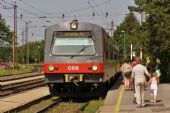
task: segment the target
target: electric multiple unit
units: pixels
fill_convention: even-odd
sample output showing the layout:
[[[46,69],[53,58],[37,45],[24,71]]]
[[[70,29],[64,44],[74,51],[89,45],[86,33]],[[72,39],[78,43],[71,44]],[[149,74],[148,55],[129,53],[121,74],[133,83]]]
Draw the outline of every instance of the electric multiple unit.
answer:
[[[63,96],[70,93],[76,92],[77,90],[80,92],[84,90],[91,89],[99,88],[105,83],[110,83],[114,78],[114,76],[118,69],[119,60],[118,58],[119,54],[118,53],[118,49],[115,44],[113,40],[106,32],[103,28],[97,25],[89,23],[82,22],[78,22],[76,19],[71,22],[66,22],[50,26],[46,29],[45,34],[45,45],[44,68],[44,72],[47,84],[48,84],[51,94],[55,95],[59,94]]]

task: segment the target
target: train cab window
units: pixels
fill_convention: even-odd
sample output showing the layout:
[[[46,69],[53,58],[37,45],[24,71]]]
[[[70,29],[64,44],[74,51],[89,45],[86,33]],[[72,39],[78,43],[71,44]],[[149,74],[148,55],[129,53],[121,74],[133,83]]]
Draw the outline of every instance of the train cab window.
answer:
[[[95,54],[95,50],[94,43],[92,38],[56,38],[53,45],[51,54],[54,55],[93,55]]]

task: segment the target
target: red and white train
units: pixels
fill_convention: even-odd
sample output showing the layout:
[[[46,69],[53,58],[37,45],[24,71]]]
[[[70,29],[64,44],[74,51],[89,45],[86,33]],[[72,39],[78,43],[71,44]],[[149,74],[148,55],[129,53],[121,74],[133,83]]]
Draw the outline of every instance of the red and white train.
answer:
[[[51,95],[68,96],[73,94],[77,95],[77,92],[86,92],[90,90],[98,89],[103,88],[104,84],[108,84],[112,83],[118,70],[119,64],[119,51],[114,41],[106,32],[103,28],[97,25],[89,23],[82,22],[78,22],[76,19],[71,22],[66,22],[58,24],[53,25],[45,29],[45,45],[44,68],[44,72],[47,85],[48,84]]]

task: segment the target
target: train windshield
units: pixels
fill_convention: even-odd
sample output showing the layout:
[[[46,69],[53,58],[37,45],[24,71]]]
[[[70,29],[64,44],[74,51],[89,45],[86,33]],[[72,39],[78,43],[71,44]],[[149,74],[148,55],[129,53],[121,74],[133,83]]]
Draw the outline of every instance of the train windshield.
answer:
[[[95,54],[95,50],[94,43],[92,38],[56,38],[54,44],[52,48],[52,55],[72,55],[70,56],[77,55],[93,55]]]

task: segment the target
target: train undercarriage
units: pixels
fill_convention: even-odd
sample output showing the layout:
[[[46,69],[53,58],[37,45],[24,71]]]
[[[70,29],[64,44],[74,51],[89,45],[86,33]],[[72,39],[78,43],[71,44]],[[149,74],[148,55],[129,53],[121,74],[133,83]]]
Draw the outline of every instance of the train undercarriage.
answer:
[[[90,82],[92,83],[78,82],[74,81],[66,83],[56,83],[54,82],[48,83],[49,90],[52,96],[69,97],[100,97],[106,94],[107,90],[111,87],[117,78],[118,78],[116,74],[115,76],[112,77],[108,80],[104,82]]]
[[[99,96],[103,94],[106,89],[105,86],[107,86],[103,83],[99,83],[89,84],[85,83],[87,84],[82,83],[84,84],[77,83],[71,82],[73,83],[63,84],[48,84],[50,93],[52,93],[50,94],[54,96],[67,97],[84,97]]]

